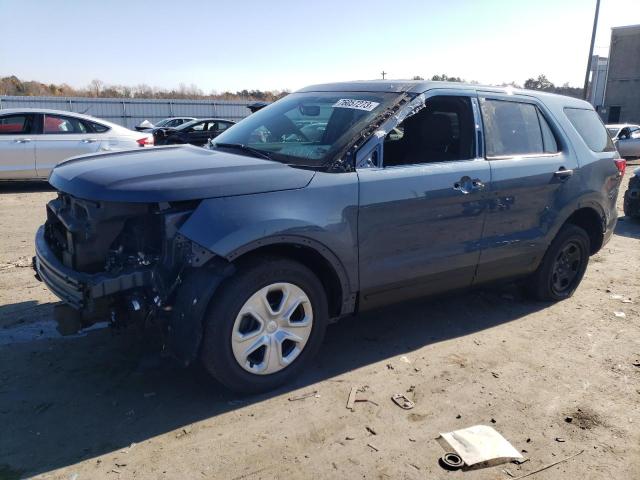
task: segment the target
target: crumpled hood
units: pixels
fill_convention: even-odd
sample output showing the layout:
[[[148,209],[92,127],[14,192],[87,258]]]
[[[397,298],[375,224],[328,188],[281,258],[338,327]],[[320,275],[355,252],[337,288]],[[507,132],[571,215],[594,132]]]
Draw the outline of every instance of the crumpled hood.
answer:
[[[268,160],[185,145],[181,146],[146,148],[138,150],[90,155],[73,158],[57,166],[50,175],[49,183],[57,189],[78,198],[98,201],[143,202],[181,201],[259,193],[302,188],[309,184],[315,172],[289,166]]]

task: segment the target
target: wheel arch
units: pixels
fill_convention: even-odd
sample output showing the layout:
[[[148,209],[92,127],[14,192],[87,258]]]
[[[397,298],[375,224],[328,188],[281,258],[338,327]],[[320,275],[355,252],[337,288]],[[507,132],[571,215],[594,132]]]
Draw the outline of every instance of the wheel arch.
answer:
[[[585,230],[589,237],[590,241],[590,254],[592,255],[596,253],[602,248],[604,241],[605,221],[603,216],[594,206],[588,205],[590,206],[583,206],[572,212],[563,224],[573,224]]]
[[[335,318],[352,313],[355,309],[355,301],[356,295],[352,293],[346,270],[336,255],[328,248],[318,241],[303,237],[290,235],[265,238],[255,241],[236,249],[225,256],[226,260],[236,265],[255,257],[263,255],[275,255],[294,260],[304,265],[317,275],[323,286],[327,295],[330,318]]]

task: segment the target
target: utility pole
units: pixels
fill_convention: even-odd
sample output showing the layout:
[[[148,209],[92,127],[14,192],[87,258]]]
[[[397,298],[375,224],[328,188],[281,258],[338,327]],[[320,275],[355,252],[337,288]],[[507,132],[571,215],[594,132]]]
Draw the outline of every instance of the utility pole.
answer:
[[[384,70],[381,72],[382,78],[384,81],[386,74],[387,76],[387,71],[386,73]]]
[[[600,4],[600,0],[596,0],[596,6],[593,27],[588,60],[586,70],[583,92],[583,97],[586,101],[587,98],[589,78],[591,69],[591,65],[596,35]]]

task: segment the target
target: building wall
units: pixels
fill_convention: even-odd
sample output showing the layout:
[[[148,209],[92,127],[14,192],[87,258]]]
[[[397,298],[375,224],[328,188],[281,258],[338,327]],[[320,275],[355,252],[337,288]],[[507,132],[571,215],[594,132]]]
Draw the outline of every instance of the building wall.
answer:
[[[612,28],[612,32],[607,81],[605,96],[605,109],[604,116],[607,122],[611,123],[618,122],[627,122],[640,123],[640,24],[635,26],[619,27]],[[620,107],[620,115],[619,119],[614,118],[616,107]]]
[[[153,123],[167,117],[184,116],[200,118],[209,117],[218,117],[237,121],[249,115],[251,111],[245,106],[253,101],[227,101],[132,99],[100,98],[67,97],[0,96],[0,109],[11,108],[40,108],[61,110],[82,113],[106,120],[132,129],[146,119]]]

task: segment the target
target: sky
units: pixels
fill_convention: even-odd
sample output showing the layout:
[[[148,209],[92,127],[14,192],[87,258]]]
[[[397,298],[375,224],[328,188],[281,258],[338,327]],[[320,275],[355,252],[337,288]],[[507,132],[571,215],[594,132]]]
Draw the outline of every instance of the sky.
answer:
[[[205,92],[250,89],[297,89],[313,83],[380,78],[383,69],[389,78],[429,77],[441,73],[489,84],[514,81],[522,85],[526,79],[544,73],[555,84],[583,85],[596,0],[374,0],[360,1],[338,0],[231,0],[227,1],[105,0],[0,0],[0,76],[15,75],[23,80],[37,80],[46,83],[65,83],[81,88],[96,78],[108,84],[138,85],[142,83],[163,88],[194,84]],[[607,56],[612,26],[640,24],[640,0],[602,0],[595,53]]]

